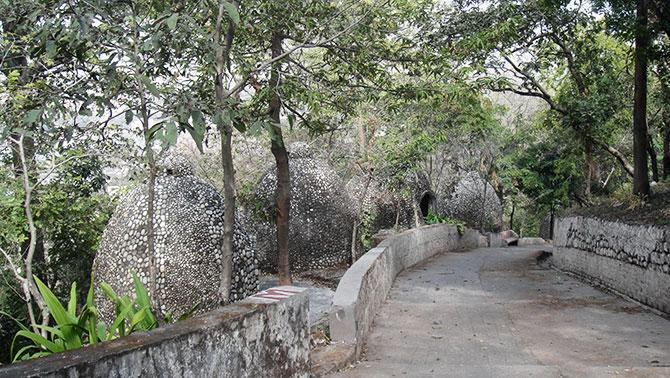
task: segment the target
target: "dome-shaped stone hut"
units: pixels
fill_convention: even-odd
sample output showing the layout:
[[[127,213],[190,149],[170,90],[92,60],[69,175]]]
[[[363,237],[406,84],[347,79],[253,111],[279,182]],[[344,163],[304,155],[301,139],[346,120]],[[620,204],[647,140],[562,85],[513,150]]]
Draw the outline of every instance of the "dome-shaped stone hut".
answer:
[[[361,214],[357,214],[358,219],[364,223],[370,233],[373,234],[382,229],[386,229],[393,228],[396,224],[396,220],[400,225],[407,217],[407,213],[412,210],[407,208],[407,202],[401,197],[384,188],[377,180],[359,175],[352,178],[346,185],[346,189],[350,194],[354,203],[354,208],[357,212],[361,209]]]
[[[469,226],[477,228],[481,226],[487,230],[499,230],[502,225],[502,208],[501,203],[492,185],[481,178],[477,172],[470,172],[463,175],[450,193],[441,193],[440,197],[441,199],[438,205],[439,213],[466,222]]]
[[[306,143],[295,143],[290,146],[289,165],[291,184],[291,205],[289,225],[289,253],[290,265],[293,272],[331,267],[345,264],[350,260],[352,230],[355,219],[352,200],[345,189],[345,185],[335,171],[324,162],[315,158]],[[260,265],[263,270],[276,272],[278,258],[275,226],[272,222],[275,206],[275,194],[277,182],[276,167],[271,167],[261,178],[254,190],[253,197],[256,202],[252,216],[256,222],[254,227],[257,235]]]
[[[163,313],[172,313],[178,316],[199,303],[199,312],[210,310],[219,304],[218,292],[220,283],[224,204],[223,199],[215,189],[194,175],[194,168],[187,159],[180,155],[170,154],[157,162],[158,172],[155,188],[154,234],[155,238],[154,256],[157,269],[156,293]],[[117,208],[103,234],[99,250],[94,260],[93,273],[97,289],[101,282],[106,282],[119,294],[133,295],[134,289],[131,273],[135,271],[149,290],[150,258],[147,254],[146,214],[148,201],[147,184],[143,183],[128,194]],[[233,273],[230,300],[234,301],[242,299],[258,291],[258,272],[254,237],[246,232],[247,219],[238,213],[234,231]],[[98,291],[96,298],[103,318],[108,319],[113,316],[113,305]]]
[[[430,182],[424,174],[416,172],[407,173],[404,183],[405,187],[392,190],[374,178],[359,175],[352,178],[347,184],[347,190],[354,200],[356,212],[361,208],[361,214],[357,214],[369,233],[373,234],[382,229],[388,229],[397,226],[404,228],[415,227],[418,219],[419,224],[423,223],[423,219],[436,205],[436,197],[430,188]],[[358,201],[363,200],[362,204]]]

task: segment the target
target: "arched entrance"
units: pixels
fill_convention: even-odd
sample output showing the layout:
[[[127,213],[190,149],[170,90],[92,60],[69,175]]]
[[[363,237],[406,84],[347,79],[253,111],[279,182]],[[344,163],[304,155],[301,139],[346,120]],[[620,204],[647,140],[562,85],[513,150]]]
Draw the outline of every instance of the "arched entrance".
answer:
[[[435,195],[431,191],[427,191],[422,194],[419,204],[422,216],[425,217],[427,216],[430,210],[434,210],[436,199]]]

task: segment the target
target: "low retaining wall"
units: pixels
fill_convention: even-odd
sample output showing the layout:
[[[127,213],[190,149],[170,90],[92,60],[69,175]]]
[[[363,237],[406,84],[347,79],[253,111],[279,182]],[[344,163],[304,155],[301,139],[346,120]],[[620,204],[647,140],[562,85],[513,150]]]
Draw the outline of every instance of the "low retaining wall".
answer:
[[[337,288],[329,316],[330,334],[333,342],[345,344],[353,349],[352,358],[358,358],[375,316],[385,299],[397,274],[403,270],[441,252],[470,249],[480,246],[483,240],[480,233],[467,229],[463,236],[459,235],[455,226],[439,224],[409,230],[384,241],[364,255],[349,268],[342,278]]]
[[[29,361],[13,364],[0,369],[0,377],[225,377],[310,377],[308,306],[308,298],[304,288],[290,287],[278,287],[266,290],[244,300],[195,317],[148,332],[135,334],[116,340]]]
[[[556,220],[554,231],[554,250],[551,262],[558,268],[574,273],[670,315],[670,227],[632,225],[582,217],[567,217]]]

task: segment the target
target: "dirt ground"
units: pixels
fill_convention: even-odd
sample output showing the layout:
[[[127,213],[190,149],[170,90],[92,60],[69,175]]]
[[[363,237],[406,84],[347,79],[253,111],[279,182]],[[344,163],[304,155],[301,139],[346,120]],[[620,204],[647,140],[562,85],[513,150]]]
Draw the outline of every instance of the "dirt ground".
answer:
[[[643,224],[670,225],[670,185],[652,187],[653,195],[646,201],[640,201],[632,198],[619,199],[615,198],[604,200],[592,206],[586,207],[576,207],[568,210],[566,215],[576,215],[594,217],[606,220],[615,221],[620,221],[632,224]]]

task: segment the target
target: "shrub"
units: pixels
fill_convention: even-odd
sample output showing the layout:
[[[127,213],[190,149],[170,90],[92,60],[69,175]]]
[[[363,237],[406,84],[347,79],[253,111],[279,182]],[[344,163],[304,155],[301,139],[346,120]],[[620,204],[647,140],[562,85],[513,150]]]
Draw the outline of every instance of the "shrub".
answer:
[[[85,303],[77,315],[77,293],[76,282],[71,285],[70,297],[66,306],[61,303],[56,296],[39,278],[35,277],[35,281],[53,319],[55,324],[51,326],[38,325],[37,328],[45,332],[34,332],[19,322],[21,330],[16,333],[12,347],[13,361],[22,360],[44,356],[67,350],[76,349],[88,344],[94,344],[125,336],[134,332],[151,330],[158,326],[157,318],[152,311],[151,301],[147,291],[135,273],[132,274],[135,287],[135,299],[131,299],[126,295],[119,297],[108,284],[102,283],[101,288],[106,296],[115,303],[115,318],[109,326],[99,319],[99,314],[94,302],[94,291],[92,283],[89,288]],[[14,353],[14,346],[20,337],[31,342]],[[181,320],[191,316],[197,308],[196,306],[178,319]],[[168,314],[164,320],[170,323],[173,319],[172,314]]]
[[[465,233],[465,222],[458,220],[453,219],[446,216],[442,216],[433,212],[431,209],[428,214],[424,219],[427,225],[443,223],[441,224],[450,224],[456,226],[458,234],[461,236]]]

